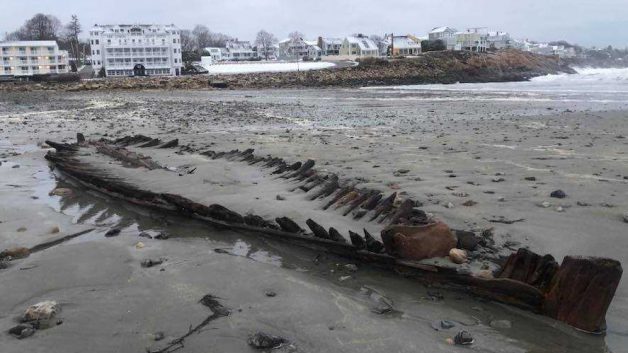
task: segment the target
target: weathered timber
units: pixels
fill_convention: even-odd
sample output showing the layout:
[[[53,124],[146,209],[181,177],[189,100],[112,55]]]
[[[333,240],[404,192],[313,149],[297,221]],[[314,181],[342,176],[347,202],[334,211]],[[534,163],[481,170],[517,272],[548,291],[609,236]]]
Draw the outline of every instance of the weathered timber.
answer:
[[[375,253],[379,253],[383,252],[384,248],[383,244],[379,241],[374,238],[366,229],[363,229],[365,237],[366,247],[367,250]]]
[[[350,239],[351,242],[353,246],[354,246],[358,249],[366,249],[366,242],[363,237],[356,233],[351,231],[349,231]]]
[[[283,230],[290,233],[302,233],[303,229],[299,226],[294,221],[287,217],[280,217],[275,219],[276,222],[280,227]]]
[[[328,232],[331,240],[338,242],[345,243],[347,242],[345,238],[341,235],[339,231],[332,227],[330,227]]]
[[[339,188],[338,178],[337,175],[332,175],[322,188],[316,194],[309,198],[312,201],[322,197],[326,197],[330,195]]]
[[[399,223],[401,219],[408,219],[412,212],[412,210],[414,206],[414,202],[409,199],[405,199],[402,203],[396,212],[392,217],[390,221],[390,224],[394,225]],[[383,220],[383,219],[379,221],[380,224]]]
[[[324,239],[331,239],[329,234],[326,229],[311,219],[306,220],[306,224],[310,229],[316,237]]]
[[[163,142],[159,139],[154,138],[149,141],[138,146],[138,147],[143,148],[154,147],[159,145]]]
[[[377,219],[380,215],[389,211],[389,209],[393,207],[394,201],[397,195],[396,191],[389,196],[385,199],[380,202],[376,207],[373,215],[370,219],[370,221]]]
[[[352,185],[350,186],[346,186],[337,192],[335,196],[321,209],[326,210],[343,197],[349,193],[353,191],[354,187]]]
[[[52,141],[46,140],[45,143],[52,147],[58,151],[74,151],[78,150],[78,146],[73,144],[61,143],[54,142]]]
[[[349,203],[349,207],[343,212],[343,216],[347,215],[356,208],[358,207],[364,202],[372,195],[374,191],[372,190],[365,190],[361,192],[361,194],[352,201]]]
[[[178,139],[174,139],[170,141],[169,141],[158,147],[159,148],[165,149],[168,148],[172,148],[177,147],[179,142]]]
[[[558,265],[551,255],[541,256],[525,248],[520,248],[517,252],[510,255],[505,264],[497,275],[500,278],[508,278],[532,285],[544,292],[558,269]]]
[[[588,332],[600,332],[605,331],[605,316],[620,281],[623,271],[621,265],[618,261],[604,258],[566,256],[564,259],[550,284],[543,307],[543,313],[551,317]]]

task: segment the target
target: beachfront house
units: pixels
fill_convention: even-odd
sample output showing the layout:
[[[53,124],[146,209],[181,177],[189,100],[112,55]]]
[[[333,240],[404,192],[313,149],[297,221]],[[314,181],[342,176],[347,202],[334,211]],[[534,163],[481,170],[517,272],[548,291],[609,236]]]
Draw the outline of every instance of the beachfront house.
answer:
[[[387,35],[386,40],[388,44],[388,52],[393,56],[415,56],[421,54],[421,47],[420,40],[414,36],[408,35],[404,35],[400,36],[395,36],[392,37]]]
[[[357,35],[355,36],[349,36],[344,39],[339,52],[341,56],[356,57],[354,58],[367,57],[379,57],[379,49],[376,43],[367,37],[362,35]]]
[[[60,50],[56,41],[12,41],[8,42],[0,42],[0,76],[17,77],[26,77],[45,74],[60,74],[69,72],[68,55],[67,51]]]
[[[487,46],[490,49],[504,49],[513,47],[513,42],[511,38],[509,33],[505,32],[497,31],[489,31],[486,38]]]
[[[308,41],[301,38],[294,38],[290,39],[284,39],[278,43],[278,57],[282,60],[320,60],[322,53],[322,49],[318,45],[318,41]]]
[[[454,28],[445,26],[443,27],[438,27],[434,28],[429,32],[428,37],[428,41],[433,42],[439,40],[445,44],[447,50],[454,50],[457,43],[456,37],[456,33],[459,32]]]
[[[318,40],[317,45],[321,50],[323,56],[335,56],[340,54],[340,49],[342,45],[343,40],[340,38],[327,38],[319,37]]]
[[[237,39],[229,40],[225,42],[226,56],[227,60],[234,61],[241,61],[258,60],[258,55],[249,41],[240,41]]]
[[[488,38],[488,33],[485,29],[481,28],[472,28],[462,32],[456,32],[456,44],[454,50],[463,51],[482,52],[486,52],[488,47],[487,36]]]
[[[207,47],[202,51],[206,52],[207,56],[211,58],[212,62],[218,62],[222,61],[227,60],[228,55],[226,51],[226,48],[212,47]]]

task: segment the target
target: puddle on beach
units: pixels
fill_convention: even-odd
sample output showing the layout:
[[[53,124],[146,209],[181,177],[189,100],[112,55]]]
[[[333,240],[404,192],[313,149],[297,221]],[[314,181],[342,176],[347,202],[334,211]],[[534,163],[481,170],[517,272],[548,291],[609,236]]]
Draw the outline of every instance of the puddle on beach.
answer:
[[[584,334],[553,320],[499,304],[487,302],[456,291],[426,287],[417,282],[397,276],[391,276],[390,272],[362,264],[355,273],[344,270],[347,260],[249,234],[217,229],[197,221],[161,213],[133,206],[86,189],[53,171],[47,169],[34,173],[37,183],[34,189],[32,202],[41,203],[71,218],[73,223],[95,226],[96,230],[74,239],[69,242],[107,241],[103,234],[111,228],[121,228],[120,236],[134,237],[142,241],[160,241],[164,245],[179,238],[202,238],[206,240],[207,252],[214,252],[228,256],[238,256],[249,259],[252,266],[261,263],[307,273],[357,301],[373,307],[376,312],[383,305],[392,303],[393,309],[380,315],[383,320],[404,320],[415,323],[418,330],[430,331],[435,320],[446,320],[454,322],[457,326],[449,330],[434,331],[434,337],[438,340],[454,335],[460,328],[478,333],[478,338],[488,335],[501,337],[511,344],[529,352],[608,352],[604,338]],[[511,329],[491,329],[488,324],[493,320],[508,320],[513,323]],[[138,237],[141,232],[152,234],[164,233],[170,235],[170,240],[151,240]],[[48,195],[54,188],[70,188],[73,194],[63,196]],[[351,278],[341,280],[345,275]]]

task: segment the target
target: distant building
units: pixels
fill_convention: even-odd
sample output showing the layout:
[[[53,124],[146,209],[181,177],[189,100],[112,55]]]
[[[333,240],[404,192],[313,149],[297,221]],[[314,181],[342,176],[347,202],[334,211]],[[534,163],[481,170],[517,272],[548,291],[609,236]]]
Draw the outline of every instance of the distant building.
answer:
[[[389,35],[386,39],[391,56],[415,56],[421,54],[421,45],[419,39],[413,36],[409,35],[403,36],[394,36],[391,41],[391,37]]]
[[[69,72],[68,55],[67,51],[60,50],[56,41],[14,41],[10,42],[0,42],[0,76],[5,76],[24,77],[43,74],[59,74]]]
[[[317,41],[307,41],[302,38],[295,38],[293,39],[284,39],[278,43],[278,58],[282,60],[318,60],[321,58],[322,52],[321,48],[317,45]]]
[[[183,65],[181,55],[180,30],[173,25],[150,25],[146,24],[130,25],[120,25],[95,25],[90,31],[90,41],[92,52],[92,65],[97,72],[104,66],[107,76],[156,75],[179,75]]]
[[[340,38],[327,38],[319,37],[318,39],[317,46],[322,50],[322,55],[327,56],[332,56],[339,55],[343,40]]]
[[[376,43],[367,37],[360,35],[356,36],[349,36],[344,39],[340,49],[340,55],[346,56],[357,57],[379,57],[379,49]]]
[[[563,45],[552,45],[545,43],[528,43],[527,50],[533,53],[541,55],[556,56],[563,58],[572,58],[576,56],[575,48],[571,47],[567,48]]]
[[[212,47],[207,47],[203,50],[209,53],[209,56],[213,62],[216,62],[226,60],[228,56],[226,52],[226,48]]]
[[[486,39],[487,45],[489,49],[501,49],[512,48],[514,43],[509,34],[510,33],[497,31],[495,32],[489,32]]]
[[[235,61],[239,61],[258,60],[258,54],[253,47],[249,41],[240,41],[236,39],[234,40],[229,40],[225,43],[226,55],[226,60]],[[223,55],[223,60],[225,59]]]
[[[487,37],[488,39],[488,33],[485,29],[481,28],[472,28],[465,31],[456,33],[456,41],[455,50],[459,50],[477,52],[486,52],[488,47]]]
[[[457,43],[456,36],[457,30],[453,28],[444,26],[445,27],[438,27],[434,28],[429,32],[428,37],[429,41],[433,42],[434,41],[441,40],[445,45],[447,50],[453,50]]]

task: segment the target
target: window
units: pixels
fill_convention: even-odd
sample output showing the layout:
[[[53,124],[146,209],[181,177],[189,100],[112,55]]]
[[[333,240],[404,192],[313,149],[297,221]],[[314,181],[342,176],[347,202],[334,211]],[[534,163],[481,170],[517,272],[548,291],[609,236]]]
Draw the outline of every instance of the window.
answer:
[[[100,51],[98,50],[96,50],[96,54],[99,55],[100,55]]]
[[[95,41],[97,46],[98,44],[99,46],[99,40],[98,39]]]
[[[90,42],[93,46],[95,44],[94,41],[95,40],[91,40]]]

